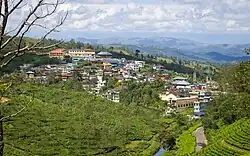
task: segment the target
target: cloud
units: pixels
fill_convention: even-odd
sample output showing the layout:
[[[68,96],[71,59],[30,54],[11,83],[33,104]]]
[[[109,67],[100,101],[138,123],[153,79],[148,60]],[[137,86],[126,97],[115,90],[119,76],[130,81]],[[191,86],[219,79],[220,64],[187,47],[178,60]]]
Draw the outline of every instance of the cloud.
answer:
[[[148,32],[146,31],[163,32],[246,32],[250,30],[250,11],[248,8],[250,7],[249,0],[170,0],[94,0],[68,0],[65,4],[61,5],[57,11],[61,13],[69,9],[70,13],[69,16],[62,28],[64,30],[74,30],[86,32],[92,31],[97,32],[110,32],[108,31],[116,32],[141,31]],[[48,22],[52,22],[51,18]]]

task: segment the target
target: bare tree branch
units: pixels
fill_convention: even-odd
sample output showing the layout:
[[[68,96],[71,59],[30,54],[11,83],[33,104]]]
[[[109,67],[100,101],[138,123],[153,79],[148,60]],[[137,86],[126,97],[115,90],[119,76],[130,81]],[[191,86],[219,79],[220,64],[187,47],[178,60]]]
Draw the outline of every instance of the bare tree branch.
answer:
[[[23,48],[19,49],[19,51],[17,50],[7,53],[6,56],[7,56],[11,55],[15,53],[15,55],[14,55],[9,59],[0,65],[0,69],[4,68],[6,66],[14,59],[18,56],[20,56],[24,54],[26,50],[27,51],[40,50],[48,49],[56,46],[61,44],[63,41],[60,41],[60,42],[47,46],[39,47],[33,46],[29,48],[28,46],[27,46]]]
[[[15,116],[22,112],[26,107],[27,106],[24,107],[15,113],[8,116],[2,117],[0,120],[1,121],[3,121],[4,120]]]
[[[19,0],[17,4],[10,10],[7,16],[8,16],[13,13],[14,9],[15,11],[23,1],[24,0]]]
[[[6,92],[13,84],[14,83],[9,83],[1,92],[0,100],[1,100]]]
[[[20,27],[16,33],[6,41],[2,44],[2,41],[4,36],[3,36],[6,26],[8,18],[9,15],[8,13],[6,14],[5,15],[2,26],[3,25],[1,36],[0,44],[1,46],[0,45],[0,50],[6,47],[12,40],[18,36],[25,26],[27,21],[28,21],[37,10],[41,5],[43,1],[44,0],[40,0],[37,4],[35,8],[32,10],[30,12],[27,16],[25,20],[22,23]],[[8,16],[6,16],[6,15],[8,14]],[[4,0],[6,1],[8,0]],[[7,3],[6,5],[8,5]],[[4,22],[5,20],[6,22]]]
[[[2,13],[2,6],[3,2],[4,1],[0,0],[0,15],[3,16],[4,16]]]
[[[32,101],[33,98],[34,97],[30,98],[29,103],[21,109],[15,113],[8,116],[5,116],[0,119],[0,121],[2,121],[8,119],[12,117],[14,117],[21,113],[26,107],[27,109],[27,107],[33,100]]]
[[[29,13],[23,21],[16,29],[17,30],[14,35],[10,37],[3,43],[4,31],[6,27],[6,25],[4,25],[4,20],[8,20],[8,16],[13,12],[13,10],[17,9],[20,4],[21,4],[22,0],[19,0],[17,4],[9,11],[5,12],[5,15],[3,21],[4,28],[2,29],[0,41],[0,53],[2,49],[3,49],[12,42],[16,45],[17,45],[17,49],[8,52],[0,56],[0,62],[2,62],[1,66],[0,64],[0,69],[1,69],[7,65],[15,58],[24,54],[24,52],[37,50],[50,48],[55,46],[59,44],[61,44],[61,42],[52,45],[41,47],[38,46],[44,41],[47,36],[53,32],[56,32],[58,27],[60,27],[65,21],[68,15],[68,11],[67,11],[65,16],[59,21],[59,23],[52,28],[49,28],[38,23],[35,23],[39,21],[39,20],[44,19],[56,13],[57,7],[58,9],[59,4],[63,4],[64,1],[56,0],[56,2],[54,3],[45,3],[44,0],[40,0],[33,9],[31,9]],[[32,45],[27,45],[29,46],[22,47],[23,40],[25,35],[30,31],[33,26],[37,26],[41,28],[49,30],[40,40]],[[42,14],[38,16],[37,12],[39,8],[42,10]],[[47,13],[43,14],[43,7],[46,7]],[[16,38],[18,37],[19,42],[17,43],[14,39]],[[34,19],[30,22],[29,21],[32,17],[33,15]],[[51,11],[49,8],[49,5],[53,7]],[[6,1],[8,0],[3,0]]]

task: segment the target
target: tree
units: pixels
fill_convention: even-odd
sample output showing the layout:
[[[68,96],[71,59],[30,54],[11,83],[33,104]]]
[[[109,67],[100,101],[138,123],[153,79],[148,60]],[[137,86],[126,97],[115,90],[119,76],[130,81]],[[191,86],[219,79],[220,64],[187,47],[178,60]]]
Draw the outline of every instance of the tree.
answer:
[[[89,49],[94,49],[92,45],[88,43],[87,42],[86,48]]]
[[[45,45],[44,41],[47,36],[53,32],[59,31],[56,29],[63,24],[66,19],[68,12],[61,16],[58,16],[59,20],[56,24],[50,27],[46,26],[46,20],[56,17],[59,5],[63,4],[64,2],[60,0],[51,1],[41,0],[35,3],[33,3],[30,1],[19,0],[15,1],[7,0],[0,0],[0,20],[1,24],[0,31],[0,71],[5,67],[17,57],[21,56],[27,52],[34,52],[54,47],[62,43],[61,41],[54,44],[49,45]],[[7,116],[3,116],[2,110],[0,116],[0,156],[2,156],[4,148],[3,135],[3,121],[20,113],[25,107],[15,113]],[[34,42],[27,42],[25,39],[26,35],[32,30],[37,28],[42,29],[47,32],[39,39]],[[30,10],[25,14],[24,18],[20,18],[20,22],[15,23],[10,23],[13,16],[14,16],[23,8]],[[1,96],[3,96],[5,92],[9,87],[0,86],[2,91]]]
[[[149,59],[151,58],[149,53],[147,56],[148,60]]]
[[[140,52],[141,51],[137,49],[135,52],[135,56],[138,57],[139,57]]]
[[[144,55],[142,53],[141,55],[141,59],[143,60],[144,59]]]
[[[250,53],[250,48],[245,48],[245,51],[248,56]]]
[[[114,51],[114,47],[112,46],[110,46],[108,50],[109,52],[113,52]]]

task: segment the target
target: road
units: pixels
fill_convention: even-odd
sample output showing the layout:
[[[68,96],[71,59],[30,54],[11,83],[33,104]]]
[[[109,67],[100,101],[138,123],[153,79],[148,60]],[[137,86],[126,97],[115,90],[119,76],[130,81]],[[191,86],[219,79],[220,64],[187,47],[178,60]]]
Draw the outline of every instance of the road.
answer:
[[[202,145],[203,144],[207,145],[207,141],[206,137],[204,133],[204,128],[203,127],[199,127],[196,131],[193,132],[196,138],[196,146],[195,151],[197,152],[201,150],[203,148]]]

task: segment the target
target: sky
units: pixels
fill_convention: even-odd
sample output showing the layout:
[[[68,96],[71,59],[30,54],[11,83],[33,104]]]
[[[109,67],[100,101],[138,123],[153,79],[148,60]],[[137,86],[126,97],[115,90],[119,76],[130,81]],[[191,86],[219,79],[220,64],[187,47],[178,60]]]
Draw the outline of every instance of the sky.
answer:
[[[216,44],[217,43],[250,43],[250,0],[66,0],[66,2],[59,7],[57,11],[58,15],[65,13],[68,9],[69,14],[67,19],[64,24],[60,29],[60,33],[54,34],[51,37],[60,38],[75,38],[79,37],[90,38],[119,37],[153,37],[151,36],[185,38],[203,42]],[[38,31],[29,34],[32,36],[38,36],[42,33]],[[56,21],[52,18],[46,21],[48,23],[52,23]]]

